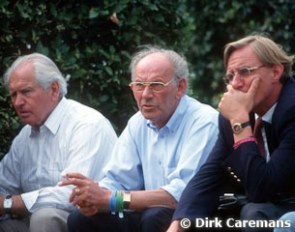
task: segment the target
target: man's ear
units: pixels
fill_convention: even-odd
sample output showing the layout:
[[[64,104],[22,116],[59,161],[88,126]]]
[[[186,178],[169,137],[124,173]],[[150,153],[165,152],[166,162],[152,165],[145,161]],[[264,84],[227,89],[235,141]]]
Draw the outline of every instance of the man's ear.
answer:
[[[281,64],[275,64],[275,66],[274,64],[272,68],[273,74],[273,82],[277,82],[281,80],[280,79],[284,71],[284,66]]]
[[[179,80],[178,85],[178,89],[177,93],[176,98],[179,99],[186,93],[187,87],[187,80],[183,78]]]
[[[50,86],[50,90],[52,98],[52,100],[57,101],[60,97],[60,87],[58,82],[57,81],[53,81],[55,82],[52,82]]]

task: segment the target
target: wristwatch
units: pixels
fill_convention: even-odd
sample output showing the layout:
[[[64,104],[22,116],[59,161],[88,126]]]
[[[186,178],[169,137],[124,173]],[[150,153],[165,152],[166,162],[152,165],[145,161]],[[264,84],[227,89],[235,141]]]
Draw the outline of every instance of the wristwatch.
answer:
[[[13,204],[12,200],[12,196],[10,195],[9,195],[5,197],[3,204],[3,206],[5,214],[11,214],[12,212],[12,202]]]
[[[131,200],[131,193],[128,191],[124,191],[123,194],[123,201],[124,209],[129,209],[129,207]]]
[[[244,128],[251,125],[250,121],[246,121],[248,122],[240,123],[234,123],[232,126],[232,130],[234,134],[240,134]]]

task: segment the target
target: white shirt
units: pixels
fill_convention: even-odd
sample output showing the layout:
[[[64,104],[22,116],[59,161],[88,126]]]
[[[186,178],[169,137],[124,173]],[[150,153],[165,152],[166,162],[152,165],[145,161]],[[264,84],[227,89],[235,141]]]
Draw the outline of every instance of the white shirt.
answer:
[[[107,176],[100,181],[100,186],[108,188],[112,190],[120,189],[131,190],[148,190],[161,188],[165,190],[173,196],[178,201],[183,190],[188,182],[199,169],[201,165],[205,162],[218,136],[218,112],[209,106],[201,103],[191,97],[183,96],[175,111],[165,126],[158,130],[150,121],[145,119],[139,111],[129,120],[128,124],[119,138],[112,155],[112,162],[109,162],[105,170]]]
[[[28,210],[32,213],[38,209],[44,207],[54,207],[66,210],[69,210],[73,208],[69,202],[69,197],[71,192],[72,186],[61,187],[57,186],[62,174],[69,172],[79,172],[91,178],[100,180],[102,177],[101,170],[108,161],[113,147],[117,139],[117,137],[109,121],[99,112],[91,108],[74,101],[63,98],[38,131],[33,130],[31,126],[27,125],[23,128],[14,140],[9,152],[3,159],[0,164],[0,194],[6,195],[11,194],[11,195],[20,194]]]
[[[262,120],[270,124],[272,123],[272,117],[274,112],[277,105],[277,103],[276,103],[262,116]],[[266,161],[268,162],[270,159],[270,155],[268,147],[266,133],[264,127],[262,129],[262,136],[265,150],[266,154]],[[257,115],[256,117],[258,117]]]

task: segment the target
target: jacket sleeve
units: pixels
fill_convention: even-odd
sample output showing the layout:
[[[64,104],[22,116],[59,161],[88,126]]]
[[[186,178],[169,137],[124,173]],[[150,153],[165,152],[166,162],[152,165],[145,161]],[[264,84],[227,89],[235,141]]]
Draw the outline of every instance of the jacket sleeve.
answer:
[[[292,181],[295,177],[295,112],[293,108],[292,112],[286,112],[279,122],[273,121],[273,125],[271,126],[270,135],[267,137],[272,137],[272,143],[276,143],[276,146],[272,152],[270,160],[267,163],[264,158],[259,155],[258,148],[255,143],[246,143],[241,145],[238,149],[231,153],[227,161],[228,165],[231,166],[236,175],[241,179],[248,197],[250,201],[257,202],[274,201],[286,197],[294,196],[295,185]]]

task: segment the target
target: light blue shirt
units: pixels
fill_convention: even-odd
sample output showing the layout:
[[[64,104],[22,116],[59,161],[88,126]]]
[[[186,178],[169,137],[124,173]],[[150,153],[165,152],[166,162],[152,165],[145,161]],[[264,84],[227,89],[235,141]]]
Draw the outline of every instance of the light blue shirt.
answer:
[[[176,110],[164,127],[159,130],[148,120],[144,118],[141,112],[137,112],[130,120],[118,140],[112,154],[112,161],[105,167],[106,177],[100,181],[100,186],[113,190],[119,189],[130,190],[149,190],[162,188],[173,196],[178,201],[183,190],[188,182],[198,170],[207,158],[218,136],[218,113],[210,106],[203,104],[192,98],[187,96],[183,96]]]
[[[262,120],[270,124],[272,123],[272,117],[274,112],[277,105],[277,103],[276,103],[262,116]],[[269,162],[270,158],[270,153],[268,148],[266,132],[265,133],[265,129],[263,126],[262,130],[262,134],[263,142],[266,154],[266,161]],[[256,114],[256,118],[258,117]]]
[[[21,194],[22,199],[28,210],[32,213],[38,209],[44,207],[54,207],[66,210],[74,209],[69,202],[72,186],[62,187],[57,186],[63,173],[72,172],[78,172],[95,179],[101,179],[102,175],[101,170],[108,160],[117,139],[117,137],[109,121],[100,113],[93,109],[74,101],[63,98],[38,131],[33,130],[31,126],[26,125],[14,140],[9,152],[0,163],[0,194]]]

